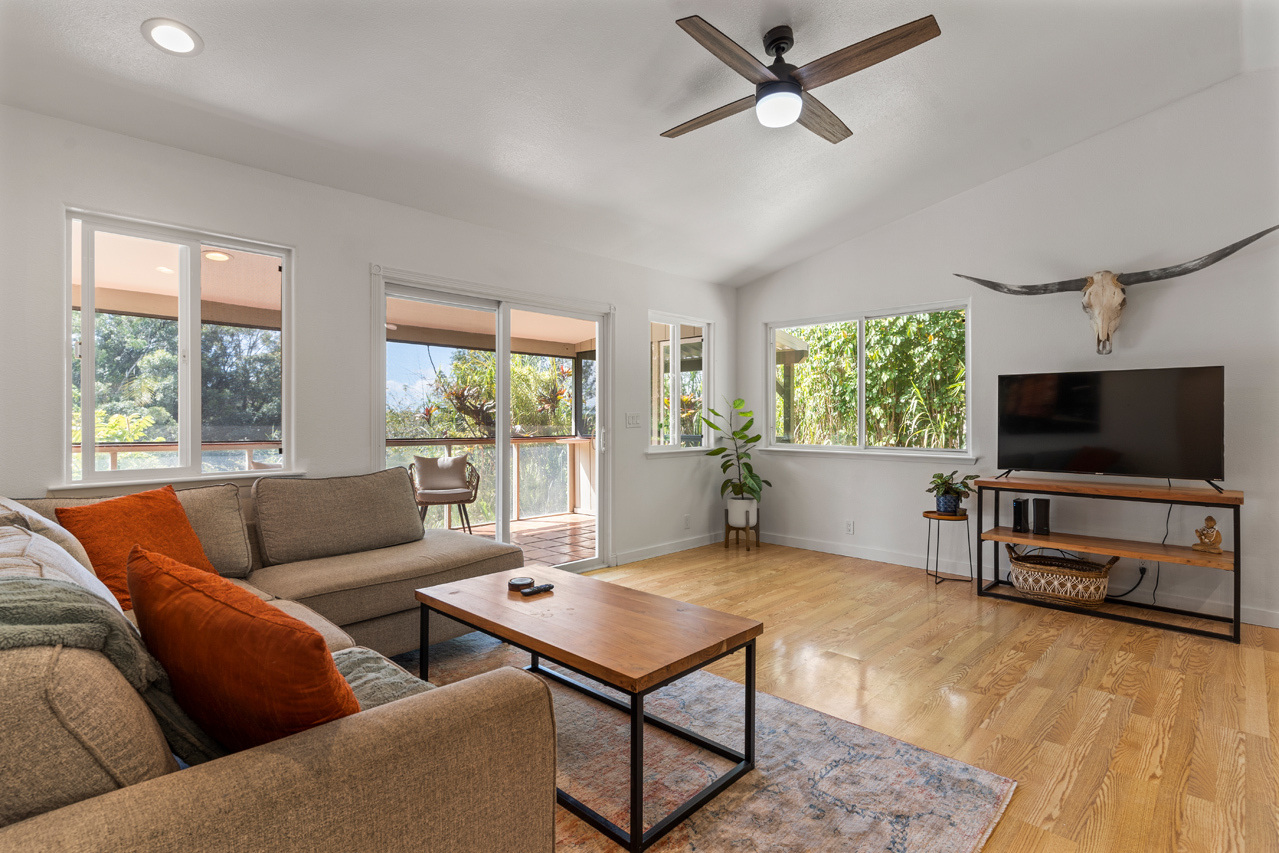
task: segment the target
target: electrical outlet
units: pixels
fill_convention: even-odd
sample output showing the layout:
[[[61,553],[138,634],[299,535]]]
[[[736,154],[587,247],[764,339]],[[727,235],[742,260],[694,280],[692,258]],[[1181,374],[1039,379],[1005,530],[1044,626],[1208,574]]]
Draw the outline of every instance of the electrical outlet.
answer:
[[[691,514],[684,514],[684,529],[691,529]]]
[[[641,417],[642,417],[641,413],[632,413],[628,412],[625,417],[626,419],[626,428],[642,428]]]
[[[851,520],[846,520],[846,534],[850,535],[854,535],[854,522]]]

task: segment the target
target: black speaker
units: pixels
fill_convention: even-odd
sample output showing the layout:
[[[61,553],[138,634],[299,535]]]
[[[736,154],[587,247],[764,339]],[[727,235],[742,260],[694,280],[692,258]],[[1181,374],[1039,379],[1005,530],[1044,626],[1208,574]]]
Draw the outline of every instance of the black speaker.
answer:
[[[1033,532],[1036,534],[1050,534],[1049,511],[1049,507],[1050,503],[1048,499],[1038,498],[1033,500]]]
[[[1029,514],[1029,500],[1022,498],[1012,500],[1013,514],[1013,531],[1017,533],[1025,533],[1030,531]]]

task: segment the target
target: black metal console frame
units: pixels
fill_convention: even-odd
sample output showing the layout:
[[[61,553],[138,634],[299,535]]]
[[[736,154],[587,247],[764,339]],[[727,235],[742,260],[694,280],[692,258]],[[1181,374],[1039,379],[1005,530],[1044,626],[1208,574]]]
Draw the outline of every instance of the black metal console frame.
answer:
[[[1152,497],[1066,493],[1055,490],[1026,488],[1024,483],[1013,486],[977,486],[977,516],[979,532],[976,587],[978,596],[994,598],[1133,624],[1148,626],[1199,636],[1230,641],[1236,644],[1241,643],[1241,559],[1242,551],[1240,533],[1241,505],[1207,501],[1170,500]],[[1233,616],[1223,616],[1131,601],[1108,595],[1105,601],[1139,609],[1169,613],[1230,624],[1233,630],[1227,634],[1155,620],[1043,601],[991,591],[1002,585],[1013,586],[1009,580],[1001,580],[999,576],[999,541],[981,539],[985,531],[983,520],[984,494],[987,490],[994,493],[994,528],[999,526],[1000,494],[1006,491],[1020,493],[1109,500],[1121,500],[1148,503],[1224,508],[1232,509],[1233,525]],[[983,565],[984,545],[986,541],[992,541],[994,558],[992,582],[987,585],[984,580]]]
[[[429,613],[434,612],[531,654],[531,664],[524,669],[548,678],[587,695],[613,708],[627,713],[630,719],[630,832],[626,831],[557,786],[556,793],[558,803],[626,850],[635,853],[644,851],[752,769],[755,764],[755,726],[756,646],[754,638],[720,653],[694,668],[674,675],[641,691],[630,691],[607,685],[631,698],[628,703],[539,665],[542,658],[593,681],[597,679],[579,669],[496,635],[478,626],[420,602],[420,678],[427,680],[429,661]],[[744,729],[744,751],[740,752],[645,711],[643,697],[740,650],[745,650],[746,666]],[[735,763],[736,765],[644,832],[643,812],[643,728],[645,722]]]

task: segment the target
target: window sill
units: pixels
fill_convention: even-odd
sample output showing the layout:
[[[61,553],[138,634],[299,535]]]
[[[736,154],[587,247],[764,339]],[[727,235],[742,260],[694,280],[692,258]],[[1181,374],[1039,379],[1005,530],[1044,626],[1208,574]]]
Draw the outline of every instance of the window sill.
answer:
[[[80,481],[49,486],[46,496],[51,497],[69,493],[92,491],[117,491],[139,486],[157,486],[172,485],[176,487],[228,483],[248,485],[260,478],[267,477],[302,478],[306,476],[306,471],[289,471],[273,469],[256,471],[222,472],[172,478],[147,478],[100,481]]]
[[[899,459],[903,461],[947,461],[965,465],[975,465],[981,458],[964,451],[944,451],[940,450],[848,448],[805,446],[787,447],[774,445],[759,448],[760,452],[800,456],[825,457],[868,457],[884,460]]]
[[[666,457],[683,457],[705,455],[708,450],[713,449],[707,447],[685,448],[669,448],[651,447],[644,452],[646,456],[651,458]]]

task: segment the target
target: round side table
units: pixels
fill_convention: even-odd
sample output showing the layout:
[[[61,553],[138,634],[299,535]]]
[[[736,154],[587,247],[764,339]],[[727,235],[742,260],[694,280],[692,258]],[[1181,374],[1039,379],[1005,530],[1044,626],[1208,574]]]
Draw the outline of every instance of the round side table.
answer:
[[[926,574],[934,579],[935,586],[945,581],[971,581],[973,573],[971,538],[968,514],[956,515],[945,514],[934,511],[925,511],[922,516],[928,520],[928,530],[926,540],[927,545],[925,566]],[[965,537],[968,543],[970,577],[966,579],[962,578],[946,578],[940,576],[940,537],[943,522],[960,522],[965,522]],[[933,527],[936,521],[936,557],[933,556]],[[934,569],[929,569],[931,561]]]

